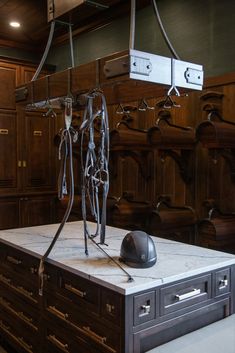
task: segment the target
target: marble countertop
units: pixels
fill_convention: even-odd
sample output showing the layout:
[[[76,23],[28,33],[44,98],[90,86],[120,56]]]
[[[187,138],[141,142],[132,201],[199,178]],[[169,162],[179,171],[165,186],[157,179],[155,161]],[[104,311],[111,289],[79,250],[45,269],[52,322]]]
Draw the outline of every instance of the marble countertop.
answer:
[[[134,282],[127,282],[128,278],[126,274],[90,240],[88,242],[89,256],[85,255],[84,251],[83,228],[83,221],[67,223],[62,232],[48,258],[76,272],[83,277],[87,278],[94,282],[99,283],[122,294],[127,295],[175,281],[233,264],[235,264],[235,256],[231,254],[216,251],[155,237],[152,237],[155,243],[158,258],[156,263],[153,267],[145,269],[135,269],[122,264],[123,268],[133,277]],[[58,224],[47,225],[25,228],[12,229],[0,231],[0,239],[1,239],[30,251],[39,255],[43,255],[50,244],[55,233],[58,228]],[[108,246],[102,246],[108,254],[118,261],[122,239],[126,235],[128,231],[107,226],[106,242]],[[94,232],[95,224],[88,223],[91,232]]]

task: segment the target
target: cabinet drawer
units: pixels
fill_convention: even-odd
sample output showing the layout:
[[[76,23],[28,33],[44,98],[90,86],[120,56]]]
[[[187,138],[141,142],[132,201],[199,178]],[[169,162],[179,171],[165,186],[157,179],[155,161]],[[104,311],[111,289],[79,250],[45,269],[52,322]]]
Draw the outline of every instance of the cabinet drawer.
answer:
[[[20,352],[34,353],[38,352],[38,349],[39,343],[36,335],[29,335],[27,331],[23,326],[19,327],[14,326],[14,321],[10,320],[9,316],[4,311],[0,311],[0,331],[6,338],[8,340],[18,347]]]
[[[38,333],[39,331],[39,314],[37,310],[28,304],[29,305],[25,305],[25,301],[24,303],[20,298],[15,296],[11,293],[8,291],[4,291],[4,289],[0,287],[0,307],[8,313],[8,315],[13,317],[15,321],[18,321],[20,325],[22,324],[26,326],[28,330],[32,332],[33,333]]]
[[[120,342],[120,333],[117,327],[112,329],[112,322],[107,326],[99,322],[99,319],[91,316],[89,311],[82,311],[73,303],[60,298],[59,296],[49,296],[45,299],[45,303],[47,312],[47,321],[53,322],[56,325],[62,326],[63,321],[63,327],[69,331],[74,330],[77,338],[85,341],[92,347],[99,349],[109,352],[119,352]]]
[[[171,313],[184,308],[189,307],[198,303],[203,302],[211,298],[211,274],[181,282],[180,283],[165,287],[160,290],[160,314],[163,315]]]
[[[86,342],[76,337],[75,337],[67,332],[65,330],[56,328],[54,325],[48,325],[47,323],[45,339],[44,348],[43,352],[52,353],[63,353],[61,352],[68,353],[99,353],[100,351],[92,347]]]
[[[78,333],[76,336],[77,339],[80,339],[85,341],[91,346],[98,351],[109,353],[120,353],[121,351],[120,332],[111,328],[100,324],[100,323],[92,321],[86,321],[81,326],[77,328]]]
[[[5,250],[1,250],[3,251],[1,263],[5,268],[15,272],[24,276],[26,280],[30,281],[30,283],[35,283],[33,284],[38,285],[38,276],[37,278],[39,263],[39,259],[31,255],[24,253],[24,252],[14,248],[5,244],[1,244],[1,247]]]
[[[156,301],[155,299],[156,295],[155,291],[150,291],[152,292],[145,293],[135,296],[134,297],[134,326],[153,320],[156,316]]]
[[[35,306],[38,302],[38,288],[34,286],[32,286],[28,283],[23,282],[21,278],[7,274],[7,275],[3,274],[3,272],[1,269],[0,274],[0,285],[10,291],[16,295],[19,295],[21,299],[22,298],[28,300],[31,304],[35,304]]]
[[[100,290],[99,286],[85,279],[72,274],[66,271],[61,271],[59,281],[59,293],[68,299],[72,301],[72,302],[81,306],[86,304],[86,308],[92,312],[99,313],[100,294]]]
[[[64,330],[61,327],[60,329],[54,325],[47,322],[44,328],[45,332],[44,333],[44,351],[50,353],[62,353],[60,352],[69,353],[74,353],[75,351],[75,343],[73,338],[73,334],[71,334],[71,332]]]
[[[230,292],[230,268],[226,268],[218,271],[215,273],[215,296],[218,296]]]
[[[67,353],[77,353],[78,351],[82,353],[97,353],[101,352],[113,353],[120,352],[119,348],[119,334],[113,332],[106,327],[103,327],[96,323],[92,323],[92,325],[87,324],[85,321],[76,327],[70,328],[64,324],[63,326],[58,323],[54,323],[50,320],[46,320],[46,324],[44,328],[45,332],[44,336],[46,346],[51,348],[44,350],[47,352],[53,352],[53,353],[61,351]]]

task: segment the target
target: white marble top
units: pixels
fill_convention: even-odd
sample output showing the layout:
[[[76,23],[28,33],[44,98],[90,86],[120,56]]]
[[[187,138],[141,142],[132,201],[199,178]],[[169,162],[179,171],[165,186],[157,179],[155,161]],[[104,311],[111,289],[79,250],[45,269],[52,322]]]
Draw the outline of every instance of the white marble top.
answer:
[[[134,278],[134,282],[128,283],[126,274],[99,249],[90,241],[88,242],[89,256],[86,256],[84,252],[83,229],[83,221],[67,223],[62,232],[48,258],[71,269],[80,275],[104,286],[126,295],[152,288],[156,286],[182,279],[229,265],[235,264],[235,256],[230,254],[216,251],[159,238],[153,237],[156,247],[158,259],[156,264],[153,267],[145,269],[135,269],[122,264],[123,268]],[[42,255],[45,253],[58,227],[58,224],[47,225],[25,228],[13,229],[0,231],[0,238],[37,254]],[[118,261],[122,239],[128,231],[107,226],[106,242],[109,246],[103,246],[110,256]],[[91,231],[95,229],[95,224],[88,223]]]

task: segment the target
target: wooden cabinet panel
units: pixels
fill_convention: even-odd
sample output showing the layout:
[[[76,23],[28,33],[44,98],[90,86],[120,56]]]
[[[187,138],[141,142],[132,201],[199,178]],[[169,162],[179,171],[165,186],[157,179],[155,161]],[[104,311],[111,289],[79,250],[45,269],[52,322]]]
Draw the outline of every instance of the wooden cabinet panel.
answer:
[[[2,89],[1,88],[0,101],[0,108],[5,109],[15,109],[15,97],[14,93],[17,82],[17,75],[18,69],[16,65],[12,65],[8,64],[0,63],[0,81]]]
[[[16,228],[20,226],[19,209],[19,200],[15,198],[11,199],[5,199],[0,201],[0,229],[5,229]]]
[[[11,111],[0,111],[0,152],[1,150],[0,157],[0,190],[11,188],[16,188],[17,186],[18,165],[17,160],[17,132],[16,134],[17,128],[16,113]]]
[[[35,66],[20,66],[20,78],[21,84],[24,84],[32,80],[33,77],[37,69],[37,67]],[[44,70],[39,74],[38,78],[45,76],[45,75],[49,73],[47,72]]]
[[[49,195],[41,196],[40,195],[36,196],[20,197],[4,198],[0,199],[0,229],[6,229],[22,227],[32,226],[36,225],[49,224],[54,222],[54,210],[55,204],[54,195]]]
[[[23,123],[25,132],[25,140],[27,142],[24,146],[24,160],[25,158],[24,167],[24,174],[23,181],[24,189],[33,188],[51,188],[49,189],[55,188],[55,147],[53,146],[54,120],[44,117],[41,112],[27,112],[26,110]]]
[[[23,84],[31,80],[37,67],[18,62],[8,62],[3,59],[0,63],[0,149],[0,229],[15,228],[14,227],[35,225],[47,223],[51,223],[53,219],[53,202],[51,196],[46,197],[32,196],[32,193],[40,195],[43,190],[48,191],[55,190],[55,150],[53,140],[56,121],[42,117],[42,112],[26,112],[23,106],[16,109],[15,98],[15,89],[16,85]],[[43,70],[41,75],[45,75],[47,71]],[[31,193],[30,198],[26,193]]]
[[[26,227],[29,226],[48,224],[52,223],[54,218],[54,197],[52,196],[36,196],[38,197],[24,198],[21,202],[21,216],[22,226]]]

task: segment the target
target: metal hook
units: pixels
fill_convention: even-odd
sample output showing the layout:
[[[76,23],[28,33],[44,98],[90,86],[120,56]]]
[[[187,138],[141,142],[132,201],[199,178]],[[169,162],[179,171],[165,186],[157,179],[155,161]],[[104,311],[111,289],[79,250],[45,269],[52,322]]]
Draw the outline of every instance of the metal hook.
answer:
[[[175,59],[171,59],[171,86],[168,91],[167,94],[166,99],[164,104],[164,108],[169,109],[173,107],[179,108],[180,106],[180,105],[176,103],[176,102],[172,100],[171,96],[175,95],[176,96],[180,96],[180,93],[175,84]]]
[[[57,116],[57,115],[53,108],[49,99],[47,99],[44,106],[42,107],[45,109],[47,109],[47,111],[41,115],[43,115],[43,117],[47,117],[51,116],[52,118]]]
[[[182,107],[174,101],[171,97],[171,96],[167,94],[166,99],[163,106],[166,109],[171,109],[173,107],[177,108]]]
[[[125,111],[123,106],[120,102],[119,104],[115,112],[115,113],[120,115],[125,113]]]
[[[143,98],[140,102],[138,108],[139,111],[142,111],[153,110],[156,108],[153,106],[149,106],[146,100]]]

